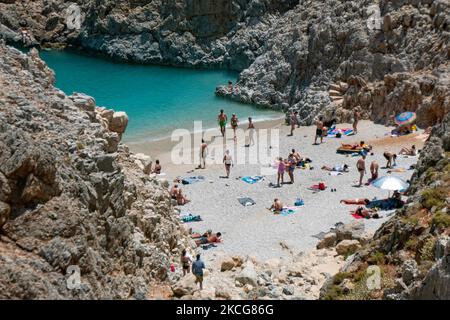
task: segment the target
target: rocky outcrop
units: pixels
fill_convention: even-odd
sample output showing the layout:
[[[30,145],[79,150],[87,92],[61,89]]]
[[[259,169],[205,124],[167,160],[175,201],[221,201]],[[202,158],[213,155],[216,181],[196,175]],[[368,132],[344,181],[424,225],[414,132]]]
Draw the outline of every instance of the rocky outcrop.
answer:
[[[180,279],[172,287],[173,297],[183,299],[220,299],[227,300],[231,299],[238,300],[246,299],[259,300],[282,299],[289,300],[318,299],[321,287],[343,264],[343,256],[336,256],[336,251],[332,248],[330,249],[314,250],[307,253],[292,253],[280,259],[272,259],[265,261],[259,261],[252,257],[228,256],[220,252],[214,254],[209,260],[205,261],[206,267],[204,278],[204,289],[200,291],[194,281],[194,275],[188,274],[184,277],[177,273],[174,277]]]
[[[330,0],[322,1],[300,0],[240,0],[140,1],[124,2],[81,0],[75,4],[57,0],[51,1],[15,1],[0,4],[0,36],[15,42],[21,42],[20,21],[32,32],[27,42],[51,46],[70,45],[102,53],[120,60],[194,67],[217,67],[238,70],[241,74],[232,91],[220,86],[216,94],[240,101],[284,110],[297,109],[302,124],[310,124],[318,114],[341,121],[350,121],[353,108],[360,108],[363,117],[386,123],[391,121],[394,114],[404,110],[418,111],[420,126],[428,126],[440,122],[449,108],[449,25],[450,7],[448,1],[438,0],[380,1],[376,3],[370,0],[358,1]]]
[[[371,239],[361,243],[361,247],[353,255],[349,256],[338,274],[323,287],[321,297],[327,299],[450,299],[450,257],[449,253],[450,243],[450,141],[449,127],[450,123],[450,114],[447,114],[440,125],[435,126],[422,151],[408,191],[409,196],[406,207],[398,210],[394,216],[379,228]],[[373,272],[377,272],[378,285],[373,287],[368,285],[377,279],[372,276]],[[349,283],[352,288],[348,290]]]
[[[120,143],[120,136],[126,128],[126,114],[96,107],[94,98],[79,94],[68,96],[53,87],[54,75],[40,59],[36,49],[27,55],[0,42],[0,157],[0,299],[92,299],[96,298],[143,299],[147,297],[149,288],[155,283],[170,281],[168,274],[170,264],[180,248],[189,247],[170,202],[166,186],[143,172],[126,147]]]

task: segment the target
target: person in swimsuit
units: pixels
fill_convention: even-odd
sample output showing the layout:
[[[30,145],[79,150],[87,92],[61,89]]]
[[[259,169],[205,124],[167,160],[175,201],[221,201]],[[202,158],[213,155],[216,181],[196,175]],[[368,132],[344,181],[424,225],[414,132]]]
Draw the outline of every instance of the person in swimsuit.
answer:
[[[185,197],[182,193],[181,189],[178,189],[178,192],[176,196],[177,204],[178,205],[184,205],[186,204],[191,201],[186,198],[188,197]]]
[[[183,272],[183,276],[184,276],[188,273],[189,273],[190,266],[192,262],[192,260],[187,253],[188,252],[184,249],[182,252],[181,257],[181,263]]]
[[[231,120],[231,126],[233,130],[234,134],[234,141],[238,140],[237,139],[236,134],[236,130],[238,127],[239,121],[236,115],[236,114],[233,113],[230,122]]]
[[[369,183],[377,179],[378,177],[378,172],[379,166],[377,162],[378,161],[372,161],[370,166],[371,178],[369,179]]]
[[[417,151],[415,145],[411,145],[413,146],[410,148],[403,147],[399,153],[400,154],[402,155],[415,156],[417,155]]]
[[[349,171],[347,163],[343,165],[336,165],[332,167],[330,167],[325,165],[321,168],[322,170],[338,172],[347,172]]]
[[[294,171],[296,167],[297,162],[296,161],[294,155],[291,153],[290,153],[287,160],[288,160],[288,174],[290,178],[290,183],[293,184],[294,182]]]
[[[225,134],[225,133],[227,121],[227,115],[225,114],[223,108],[221,111],[220,109],[220,114],[218,116],[218,121],[221,133],[224,138]]]
[[[292,153],[294,158],[295,158],[297,166],[299,163],[299,161],[300,163],[302,159],[299,153],[295,151],[297,150],[293,149],[292,148],[291,153]]]
[[[200,239],[195,240],[196,245],[199,246],[203,244],[214,243],[220,243],[221,241],[221,232],[217,232],[216,234],[212,233],[208,234],[204,234]]]
[[[317,145],[317,138],[320,137],[321,144],[323,141],[323,129],[324,125],[323,122],[323,118],[324,117],[320,116],[318,121],[316,123],[316,131],[315,140],[314,144]]]
[[[357,134],[357,126],[360,118],[360,114],[357,108],[355,108],[353,112],[353,128],[354,134]]]
[[[248,146],[253,145],[254,145],[254,134],[255,128],[251,117],[248,118],[249,124],[248,122],[249,138],[249,142]]]
[[[273,213],[280,213],[282,210],[283,206],[281,202],[278,198],[275,198],[272,205],[269,209],[270,210],[275,212]]]
[[[223,162],[225,166],[226,174],[226,178],[229,178],[230,173],[230,169],[233,163],[232,157],[231,156],[229,150],[226,150],[226,152],[223,159]]]
[[[200,147],[200,155],[199,153],[200,159],[200,163],[198,167],[196,168],[201,169],[205,169],[206,167],[206,163],[207,149],[207,145],[204,140],[205,139],[202,139],[202,143]],[[203,164],[203,168],[202,166]]]
[[[291,112],[290,119],[291,131],[289,135],[287,136],[293,136],[293,133],[295,129],[296,124],[298,127],[298,113],[296,110],[295,112]]]
[[[387,161],[386,167],[389,168],[393,168],[393,166],[396,166],[396,161],[397,155],[393,153],[389,152],[384,152],[383,156],[384,156]]]
[[[356,166],[358,171],[360,175],[359,181],[359,185],[357,186],[361,187],[362,186],[362,182],[364,175],[366,172],[365,161],[366,157],[367,156],[363,155],[362,156],[357,162]]]
[[[153,173],[157,174],[161,174],[161,168],[160,161],[158,160],[155,161],[155,166],[152,172]]]
[[[278,166],[277,177],[277,186],[280,187],[280,179],[282,184],[283,182],[284,184],[284,176],[285,168],[285,164],[282,158],[281,157],[277,160],[279,160]]]
[[[171,198],[176,200],[178,196],[179,188],[177,183],[173,185],[170,191],[170,194]]]
[[[231,94],[233,91],[233,85],[232,81],[228,81],[228,90]]]

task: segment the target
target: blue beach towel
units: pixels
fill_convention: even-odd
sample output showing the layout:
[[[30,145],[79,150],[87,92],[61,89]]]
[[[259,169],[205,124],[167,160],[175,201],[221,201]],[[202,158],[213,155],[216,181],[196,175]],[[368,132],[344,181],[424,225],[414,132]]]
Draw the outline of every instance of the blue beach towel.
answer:
[[[195,222],[202,221],[201,216],[199,215],[193,215],[190,213],[188,214],[187,214],[180,216],[181,221],[185,223],[190,222]]]
[[[254,184],[259,182],[262,181],[263,177],[264,176],[246,176],[242,178],[242,182],[243,181],[250,184]]]
[[[293,207],[285,207],[281,210],[280,215],[285,216],[289,215],[294,214],[298,211],[297,208]]]
[[[204,181],[205,178],[202,176],[190,176],[192,177],[187,177],[182,179],[182,184],[186,185],[188,184],[192,184],[197,182]]]

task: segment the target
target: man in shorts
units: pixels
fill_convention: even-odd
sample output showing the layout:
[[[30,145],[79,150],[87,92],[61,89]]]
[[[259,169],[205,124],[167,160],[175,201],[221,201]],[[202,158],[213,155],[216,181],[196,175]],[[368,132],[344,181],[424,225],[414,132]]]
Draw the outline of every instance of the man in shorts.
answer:
[[[323,118],[324,117],[320,116],[318,121],[316,123],[316,133],[315,140],[314,144],[317,145],[317,138],[320,137],[320,143],[323,143],[323,129],[324,125],[323,122]]]
[[[205,265],[203,261],[200,258],[200,254],[197,254],[196,259],[197,260],[192,263],[192,272],[196,278],[195,281],[195,283],[199,283],[200,290],[204,289],[203,288],[203,269],[205,269]]]

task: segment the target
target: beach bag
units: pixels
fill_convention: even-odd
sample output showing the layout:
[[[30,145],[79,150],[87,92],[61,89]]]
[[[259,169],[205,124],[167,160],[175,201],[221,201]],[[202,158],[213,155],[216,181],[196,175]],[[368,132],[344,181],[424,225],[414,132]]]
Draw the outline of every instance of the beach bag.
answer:
[[[303,199],[299,198],[297,198],[294,204],[296,206],[300,206],[304,205],[304,203]]]
[[[319,185],[319,189],[321,190],[325,190],[326,187],[324,183],[322,182],[320,182]]]
[[[342,136],[341,132],[339,132],[336,134],[336,138],[341,138]]]

